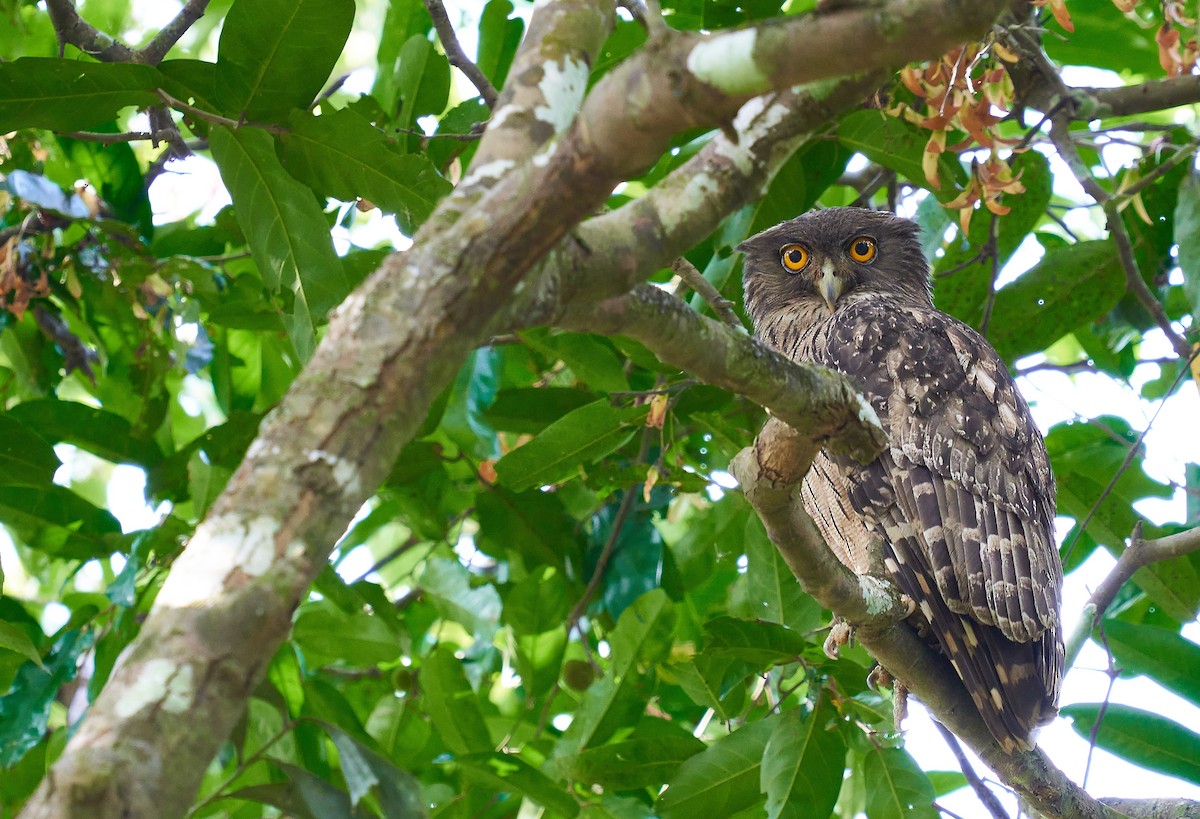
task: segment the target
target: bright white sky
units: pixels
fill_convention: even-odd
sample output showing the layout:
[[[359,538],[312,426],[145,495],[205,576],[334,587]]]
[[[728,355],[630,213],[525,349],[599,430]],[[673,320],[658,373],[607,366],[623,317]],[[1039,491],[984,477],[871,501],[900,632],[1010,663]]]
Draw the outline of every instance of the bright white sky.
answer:
[[[1136,430],[1144,429],[1159,406],[1101,376],[1039,372],[1021,380],[1021,387],[1042,430],[1067,419],[1083,419],[1102,412],[1126,417]],[[1195,419],[1200,418],[1200,397],[1195,384],[1188,384],[1163,407],[1146,439],[1146,470],[1153,478],[1182,485],[1184,463],[1200,463],[1200,436],[1195,435]],[[230,200],[213,164],[203,158],[170,165],[171,173],[161,175],[150,190],[157,222],[171,221],[192,213],[200,202],[202,219],[209,219]],[[1098,796],[1184,796],[1200,799],[1200,787],[1137,768],[1098,749],[1092,757],[1088,791]],[[1200,733],[1200,709],[1143,678],[1116,681],[1110,700],[1158,711]],[[144,475],[135,467],[120,466],[112,469],[107,502],[127,531],[154,526],[159,516],[143,502]],[[1064,682],[1061,704],[1103,701],[1108,687],[1104,650],[1089,641]],[[958,770],[957,764],[921,706],[913,702],[907,726],[907,748],[926,769]],[[1039,740],[1056,764],[1077,782],[1082,779],[1089,746],[1061,719],[1044,729]],[[1101,550],[1069,577],[1063,595],[1069,635],[1085,601],[1113,564],[1113,559]],[[386,240],[405,247],[409,240],[397,231],[393,220],[374,213],[352,231],[335,237],[341,253],[351,244],[369,247]],[[1184,497],[1181,489],[1169,500],[1148,499],[1138,504],[1139,512],[1158,523],[1184,520]],[[70,447],[57,448],[65,464],[57,479],[66,484],[95,467],[94,458]],[[1081,236],[1098,237],[1104,234],[1096,209],[1077,209],[1066,214],[1067,223]],[[173,17],[180,4],[138,0],[138,13],[151,29]],[[963,790],[938,802],[963,817],[986,816],[970,790]],[[1070,85],[1120,85],[1120,79],[1108,72],[1072,69],[1064,73]],[[1081,201],[1087,200],[1055,155],[1051,157],[1057,194]],[[1032,242],[1020,251],[1004,272],[1006,281],[1033,265],[1041,253]],[[1127,164],[1137,153],[1127,146],[1113,146],[1105,151],[1105,161],[1112,170]],[[1171,350],[1159,333],[1151,333],[1141,351],[1142,359],[1169,355]],[[49,634],[64,623],[68,612],[60,606],[50,606],[43,624]],[[0,558],[8,568],[19,565],[6,533],[0,528]],[[370,87],[370,74],[364,69],[353,73],[345,89],[363,93]],[[370,565],[370,557],[344,559],[342,568],[348,576],[357,576]],[[1157,375],[1157,365],[1144,365],[1135,376],[1135,387]],[[452,21],[473,4],[468,0],[447,3]],[[76,582],[85,586],[88,576],[102,582],[98,565],[82,572]],[[1183,633],[1200,643],[1200,625],[1194,622]],[[373,54],[373,46],[364,42],[349,53]],[[464,48],[471,54],[475,46],[472,36],[464,36]],[[1015,799],[1005,801],[1015,815]],[[22,582],[10,573],[9,584]]]

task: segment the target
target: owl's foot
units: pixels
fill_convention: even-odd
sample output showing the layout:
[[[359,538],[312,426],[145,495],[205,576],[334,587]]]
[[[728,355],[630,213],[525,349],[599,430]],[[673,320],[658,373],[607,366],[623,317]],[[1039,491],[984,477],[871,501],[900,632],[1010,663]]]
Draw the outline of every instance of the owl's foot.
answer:
[[[891,673],[882,666],[876,665],[868,675],[867,684],[870,690],[877,692],[882,688],[891,687],[893,691],[893,711],[895,729],[900,730],[902,723],[908,716],[907,702],[908,696],[908,689],[903,683],[893,677]]]
[[[823,647],[826,656],[834,660],[838,659],[840,655],[840,647],[852,643],[854,630],[841,616],[835,616],[830,628],[830,632],[824,642]]]

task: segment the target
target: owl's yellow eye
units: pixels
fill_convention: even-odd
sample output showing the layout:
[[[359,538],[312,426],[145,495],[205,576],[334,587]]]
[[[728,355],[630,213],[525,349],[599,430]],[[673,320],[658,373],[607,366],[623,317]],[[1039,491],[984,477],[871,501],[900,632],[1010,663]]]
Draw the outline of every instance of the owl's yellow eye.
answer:
[[[804,268],[808,263],[809,259],[809,254],[805,248],[797,244],[788,244],[781,248],[781,263],[786,270],[792,273],[798,272]]]
[[[866,236],[862,236],[853,240],[849,247],[849,254],[854,261],[861,263],[869,263],[874,259],[877,253],[877,246],[874,240]]]

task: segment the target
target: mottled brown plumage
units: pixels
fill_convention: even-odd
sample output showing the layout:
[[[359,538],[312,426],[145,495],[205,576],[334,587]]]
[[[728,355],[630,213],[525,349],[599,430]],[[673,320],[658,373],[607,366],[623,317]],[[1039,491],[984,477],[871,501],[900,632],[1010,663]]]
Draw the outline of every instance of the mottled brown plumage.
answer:
[[[872,551],[879,553],[901,590],[916,602],[915,623],[950,659],[993,735],[1007,751],[1031,747],[1030,731],[1054,717],[1063,662],[1060,626],[1061,568],[1053,535],[1055,488],[1042,438],[1002,360],[986,340],[969,327],[933,307],[928,272],[915,224],[890,214],[846,207],[805,214],[743,242],[746,304],[759,339],[795,360],[815,362],[844,373],[858,386],[888,432],[890,447],[867,465],[821,453],[801,487],[804,505],[841,561],[859,573],[866,570]]]

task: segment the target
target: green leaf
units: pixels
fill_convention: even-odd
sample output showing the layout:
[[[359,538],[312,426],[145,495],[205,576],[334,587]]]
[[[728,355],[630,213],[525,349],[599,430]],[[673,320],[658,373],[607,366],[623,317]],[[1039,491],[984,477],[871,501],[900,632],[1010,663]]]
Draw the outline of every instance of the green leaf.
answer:
[[[796,661],[808,645],[803,636],[785,626],[770,622],[745,620],[723,616],[708,621],[704,625],[705,636],[704,653],[716,657],[730,657],[751,663],[762,668]]]
[[[568,642],[568,634],[563,624],[539,633],[515,635],[516,654],[515,659],[516,669],[526,690],[527,696],[538,697],[545,695],[558,682]]]
[[[481,640],[490,641],[498,625],[502,608],[500,598],[495,586],[488,584],[471,587],[469,571],[457,561],[441,558],[432,558],[428,562],[417,584],[442,617],[460,623]]]
[[[746,603],[735,607],[733,613],[746,619],[759,619],[782,624],[801,634],[812,630],[820,624],[822,610],[819,604],[802,589],[780,554],[768,538],[757,516],[750,516],[746,521],[744,543],[748,564],[741,597]]]
[[[934,790],[928,778],[907,752],[901,749],[892,749],[875,747],[866,753],[864,763],[864,773],[867,789],[867,799],[866,812],[869,819],[936,819],[939,815],[932,805]]]
[[[70,59],[23,57],[11,62],[0,62],[0,133],[33,127],[65,131],[81,130],[113,118],[121,109],[132,106],[143,108],[163,102],[153,90],[163,84],[163,77],[152,66],[130,63],[93,63]]]
[[[450,68],[446,57],[437,51],[424,33],[412,35],[402,46],[396,64],[395,80],[400,104],[399,123],[410,130],[418,129],[418,117],[441,114],[447,104],[450,85]],[[419,145],[418,137],[411,133],[405,141],[409,149],[415,151]]]
[[[1040,262],[1012,283],[997,291],[987,338],[1007,362],[1042,350],[1075,328],[1105,315],[1119,302],[1126,289],[1125,277],[1111,240],[1096,240],[1048,249]]]
[[[52,484],[55,472],[62,465],[51,445],[44,438],[29,427],[11,413],[0,414],[0,483],[7,485],[17,485],[35,487],[47,487]]]
[[[689,819],[700,816],[732,816],[739,811],[762,803],[760,780],[764,752],[781,716],[775,715],[766,719],[746,724],[731,734],[715,742],[703,752],[686,760],[656,802],[657,812],[665,819]]]
[[[685,761],[706,749],[706,744],[684,731],[669,735],[633,738],[585,750],[576,757],[571,768],[571,778],[581,782],[599,784],[606,790],[624,791],[650,787],[658,788],[672,776]]]
[[[564,624],[571,602],[568,598],[569,586],[562,573],[554,567],[547,566],[516,583],[507,593],[504,598],[503,618],[505,623],[512,627],[514,634],[539,634]]]
[[[381,617],[362,611],[347,613],[328,600],[316,600],[302,604],[296,616],[291,637],[304,654],[307,663],[311,666],[323,666],[341,661],[355,667],[367,667],[394,660],[400,655],[400,645]]]
[[[27,633],[12,623],[0,619],[0,648],[20,654],[40,668],[45,670],[40,654]]]
[[[497,429],[513,432],[535,434],[540,432],[551,423],[570,412],[594,400],[594,396],[588,392],[577,388],[553,387],[526,387],[522,388],[503,389],[497,393],[495,400],[485,411],[484,416],[491,425]]]
[[[1103,630],[1107,644],[1123,673],[1144,674],[1200,707],[1200,679],[1193,671],[1200,668],[1200,646],[1175,632],[1151,626],[1139,625],[1116,619],[1105,619]]]
[[[805,715],[798,707],[784,712],[776,722],[764,752],[761,773],[761,788],[767,795],[767,816],[773,819],[792,817],[827,816],[833,809],[841,787],[845,763],[846,747],[836,728],[836,712],[823,698],[815,712]]]
[[[612,654],[612,670],[620,679],[633,672],[636,666],[649,666],[664,660],[670,651],[676,618],[674,605],[662,589],[654,589],[640,597],[621,614],[616,627],[608,636]]]
[[[296,111],[291,116],[291,132],[281,137],[283,166],[297,178],[326,195],[351,202],[361,198],[396,216],[399,228],[409,236],[424,222],[438,202],[452,188],[424,155],[404,152],[365,118],[353,110],[342,109],[315,116],[308,112]]]
[[[476,509],[480,529],[476,543],[482,551],[501,560],[510,560],[519,556],[529,570],[545,564],[563,569],[569,564],[574,565],[583,558],[576,530],[576,522],[567,512],[561,499],[554,494],[530,490],[516,495],[498,486],[476,496]]]
[[[493,745],[475,694],[467,680],[461,663],[449,648],[442,645],[422,661],[420,676],[422,701],[440,739],[451,752],[459,756],[492,751]]]
[[[618,449],[632,437],[638,424],[648,415],[649,407],[615,408],[606,400],[599,400],[571,412],[549,426],[531,441],[505,455],[494,465],[502,485],[518,492],[535,487],[559,483],[573,476],[579,468]]]
[[[551,357],[561,359],[589,389],[608,392],[620,392],[629,390],[629,383],[625,376],[622,361],[613,350],[611,343],[599,336],[573,333],[560,333],[548,335],[529,333],[522,336],[527,344]]]
[[[985,212],[976,213],[971,221],[968,236],[964,239],[960,231],[948,244],[943,255],[937,259],[933,272],[935,305],[940,309],[973,326],[979,325],[991,285],[994,270],[1000,270],[1011,258],[1020,245],[1043,217],[1051,195],[1052,183],[1048,160],[1036,150],[1014,155],[1012,162],[1013,176],[1019,175],[1026,192],[1019,194],[1006,194],[1002,201],[1011,211],[1002,217]],[[992,219],[996,220],[995,258],[982,253],[990,238]],[[923,239],[932,239],[939,248],[942,242],[940,234]],[[944,215],[946,210],[937,208]]]
[[[78,668],[78,659],[94,642],[94,633],[72,630],[62,634],[49,651],[43,663],[27,662],[21,666],[7,694],[0,696],[0,768],[10,768],[41,741],[46,731],[52,706],[56,701],[61,686],[75,678]]]
[[[325,724],[324,727],[337,749],[339,766],[349,790],[352,805],[357,806],[365,795],[374,789],[378,796],[378,803],[384,816],[407,817],[424,815],[424,804],[420,784],[409,774],[401,769],[369,747],[334,725]]]
[[[11,408],[5,415],[37,430],[39,436],[53,443],[66,443],[79,447],[111,462],[133,464],[149,468],[162,461],[163,456],[157,445],[151,441],[134,436],[132,425],[124,417],[82,403],[50,399],[37,399],[23,402]],[[8,440],[11,435],[0,431],[0,440]]]
[[[119,522],[106,510],[98,508],[66,488],[54,484],[40,488],[0,486],[0,521],[6,525],[15,539],[27,546],[52,556],[83,560],[106,556],[118,550],[124,543]]]
[[[1200,785],[1200,735],[1177,723],[1155,713],[1121,704],[1088,703],[1068,705],[1059,710],[1061,715],[1070,719],[1075,732],[1089,741],[1096,723],[1101,722],[1095,737],[1097,745],[1137,765]]]
[[[553,781],[517,755],[498,752],[491,752],[464,757],[457,760],[457,764],[467,778],[502,793],[518,794],[559,815],[573,817],[579,813],[579,805],[566,789]]]
[[[231,196],[238,221],[246,235],[254,259],[267,287],[274,293],[285,287],[294,297],[285,321],[289,336],[302,362],[307,360],[315,345],[315,319],[340,301],[350,289],[340,262],[334,253],[327,224],[311,191],[288,175],[279,164],[271,137],[265,132],[251,127],[233,131],[223,127],[212,127],[210,134],[211,151]]]
[[[355,7],[353,0],[236,0],[225,17],[221,33],[215,76],[215,96],[224,114],[257,122],[283,122],[292,108],[307,108],[318,95],[341,53],[353,22]]]
[[[1180,184],[1178,202],[1174,216],[1174,238],[1178,248],[1178,262],[1183,275],[1183,288],[1189,303],[1193,319],[1193,325],[1200,321],[1200,180],[1195,173],[1189,173]]]
[[[519,17],[511,17],[514,8],[510,0],[490,0],[484,8],[479,20],[479,42],[475,64],[489,79],[496,88],[502,88],[524,30],[524,21]]]
[[[896,172],[913,184],[930,190],[939,201],[948,201],[958,195],[967,178],[966,171],[955,153],[948,151],[941,154],[938,161],[941,188],[931,189],[922,170],[922,155],[931,133],[896,117],[889,116],[880,111],[863,110],[851,113],[841,119],[838,128],[838,139],[843,145]]]
[[[468,454],[477,460],[494,459],[500,456],[501,451],[496,432],[485,420],[485,412],[495,398],[498,385],[503,376],[504,356],[498,349],[484,347],[469,353],[453,383],[440,426],[452,440]]]

